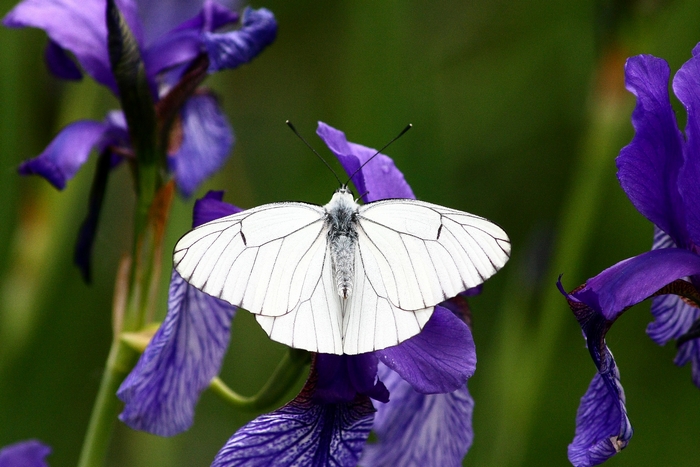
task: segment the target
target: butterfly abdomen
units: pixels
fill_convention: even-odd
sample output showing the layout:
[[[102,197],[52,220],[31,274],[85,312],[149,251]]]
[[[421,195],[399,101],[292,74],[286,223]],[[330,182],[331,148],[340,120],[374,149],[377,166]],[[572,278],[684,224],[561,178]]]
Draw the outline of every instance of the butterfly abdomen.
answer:
[[[336,192],[330,203],[326,206],[326,218],[328,242],[333,268],[333,274],[339,296],[343,299],[349,298],[352,292],[355,272],[355,251],[358,237],[357,230],[357,205],[349,192]]]

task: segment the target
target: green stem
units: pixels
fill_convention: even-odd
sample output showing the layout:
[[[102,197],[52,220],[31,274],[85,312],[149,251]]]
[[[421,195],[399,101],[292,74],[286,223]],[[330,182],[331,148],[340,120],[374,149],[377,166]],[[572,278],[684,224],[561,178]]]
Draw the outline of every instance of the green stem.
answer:
[[[119,339],[115,339],[112,344],[91,417],[79,460],[78,467],[98,467],[104,464],[114,424],[120,409],[121,404],[116,395],[116,391],[136,362],[138,354],[127,345],[121,343]]]
[[[307,351],[290,348],[281,361],[265,385],[253,396],[242,396],[231,389],[220,379],[216,377],[211,381],[210,388],[225,401],[236,407],[248,410],[263,410],[275,405],[297,380],[304,366],[308,364],[310,355]]]

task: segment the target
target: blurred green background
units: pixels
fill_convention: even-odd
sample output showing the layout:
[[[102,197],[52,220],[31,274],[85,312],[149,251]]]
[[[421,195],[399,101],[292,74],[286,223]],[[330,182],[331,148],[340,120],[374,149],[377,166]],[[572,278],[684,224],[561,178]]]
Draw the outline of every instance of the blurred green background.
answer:
[[[575,0],[472,1],[290,2],[271,0],[261,5],[273,10],[280,25],[277,41],[250,65],[209,78],[206,84],[218,92],[238,138],[234,153],[224,170],[202,189],[226,189],[225,200],[243,207],[290,199],[325,204],[336,187],[334,178],[283,124],[289,118],[322,154],[329,154],[314,134],[317,119],[345,131],[349,140],[378,148],[411,121],[415,128],[388,150],[420,199],[484,215],[504,227],[514,243],[512,260],[471,302],[479,368],[468,384],[476,402],[474,417],[475,441],[464,466],[522,466],[567,465],[566,448],[573,437],[576,407],[595,371],[576,323],[563,298],[556,297],[553,278],[560,272],[568,290],[621,259],[649,249],[653,227],[628,202],[615,177],[614,157],[633,136],[629,118],[635,100],[620,90],[623,57],[646,52],[667,59],[675,72],[700,39],[700,1],[599,2]],[[78,118],[100,119],[118,104],[108,91],[89,81],[62,84],[48,74],[43,63],[44,32],[0,29],[0,445],[35,437],[53,446],[52,467],[71,466],[76,462],[110,342],[111,299],[117,261],[129,248],[133,199],[130,175],[122,166],[111,179],[94,253],[94,283],[86,287],[72,263],[72,250],[95,166],[92,159],[61,194],[37,177],[20,179],[15,170],[20,161],[39,154],[61,127]],[[697,436],[700,431],[700,392],[690,382],[690,369],[673,366],[674,346],[658,347],[645,334],[649,305],[645,302],[626,313],[607,336],[620,368],[635,434],[626,450],[605,464],[611,466],[698,466]],[[109,466],[207,466],[231,434],[255,414],[238,412],[207,391],[197,409],[194,428],[168,440],[116,427]],[[251,394],[263,384],[285,350],[269,341],[250,316],[239,312],[222,377],[241,393]],[[189,226],[192,200],[177,199],[169,227],[167,251]],[[1,0],[0,14],[4,15],[16,1]],[[165,314],[165,273],[160,314]]]

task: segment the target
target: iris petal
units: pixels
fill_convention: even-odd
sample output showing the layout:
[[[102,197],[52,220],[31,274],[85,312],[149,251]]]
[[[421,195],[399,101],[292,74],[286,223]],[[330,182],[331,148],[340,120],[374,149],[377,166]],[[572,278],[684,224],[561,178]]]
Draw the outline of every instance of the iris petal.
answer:
[[[568,448],[568,458],[575,467],[585,467],[597,465],[605,461],[626,447],[633,432],[626,412],[624,391],[620,383],[619,373],[613,359],[608,371],[595,375],[582,399],[577,412],[576,423],[576,431],[574,439]]]
[[[349,176],[354,174],[352,181],[365,202],[369,202],[389,198],[416,198],[403,175],[398,169],[391,158],[383,154],[379,154],[358,173],[354,173],[377,152],[376,150],[352,142],[348,142],[344,133],[322,122],[318,122],[317,134],[335,155]]]
[[[631,143],[622,149],[616,161],[620,184],[635,207],[653,223],[669,234],[681,246],[687,239],[682,201],[676,185],[678,174],[683,162],[683,138],[677,126],[674,113],[671,107],[668,90],[669,68],[665,61],[648,55],[641,55],[628,59],[625,67],[626,83],[627,89],[637,97],[637,104],[632,116],[632,122],[635,129],[635,135]]]
[[[67,54],[65,50],[52,40],[49,40],[45,50],[45,58],[47,67],[51,73],[60,78],[68,80],[80,80],[82,77],[82,73],[71,57]]]
[[[277,32],[277,24],[271,11],[264,8],[256,10],[247,7],[243,15],[243,24],[240,30],[223,33],[213,33],[205,32],[202,37],[210,61],[209,72],[211,73],[225,69],[235,68],[250,61],[275,40]]]
[[[372,426],[374,410],[368,397],[358,395],[353,402],[330,404],[317,403],[312,396],[313,384],[308,383],[297,398],[281,408],[268,414],[262,415],[250,422],[234,434],[216,456],[211,467],[265,467],[273,465],[279,467],[324,467],[328,466],[355,467]]]
[[[119,389],[117,395],[126,404],[119,418],[132,428],[163,436],[172,436],[189,428],[193,422],[194,408],[201,392],[218,373],[230,338],[230,327],[236,308],[223,301],[208,295],[191,286],[173,270],[169,292],[168,315],[134,368]]]
[[[434,466],[459,467],[473,442],[472,416],[474,403],[465,385],[450,393],[425,395],[417,392],[396,373],[382,365],[380,376],[385,382],[391,394],[391,401],[386,404],[377,404],[377,412],[373,429],[379,440],[376,444],[367,444],[359,464],[364,467],[397,466],[415,467]]]
[[[8,27],[33,27],[43,29],[52,41],[63,49],[71,51],[84,70],[98,82],[110,88],[116,95],[117,91],[116,83],[111,71],[107,47],[107,34],[105,18],[105,2],[101,0],[23,0],[3,18],[3,24]],[[117,4],[138,41],[142,44],[142,32],[135,2],[131,0],[117,0]]]
[[[234,144],[234,137],[232,129],[225,116],[222,112],[215,97],[209,94],[198,94],[187,100],[181,112],[183,138],[182,143],[175,154],[169,158],[170,168],[174,172],[178,187],[185,196],[191,196],[202,182],[218,171],[227,159]]]
[[[51,448],[36,440],[29,440],[12,444],[0,449],[0,467],[49,467],[44,458],[51,453]]]
[[[473,375],[476,365],[475,345],[469,327],[450,311],[440,306],[436,306],[433,314],[420,333],[396,346],[375,352],[382,362],[403,377],[416,391],[426,394],[451,392],[465,385],[468,378]]]
[[[80,167],[86,162],[93,147],[97,145],[110,128],[108,124],[94,121],[83,120],[72,123],[65,127],[61,131],[39,156],[22,163],[19,168],[19,173],[23,175],[35,174],[43,177],[58,189],[63,189],[68,181],[74,177]]]

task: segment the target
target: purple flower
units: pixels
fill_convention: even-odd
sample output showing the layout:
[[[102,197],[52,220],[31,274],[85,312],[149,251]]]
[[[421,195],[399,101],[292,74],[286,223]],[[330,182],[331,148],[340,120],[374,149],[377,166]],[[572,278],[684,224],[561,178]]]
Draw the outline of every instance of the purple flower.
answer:
[[[665,61],[649,55],[642,55],[630,58],[625,66],[626,86],[637,98],[637,104],[632,116],[632,122],[636,132],[632,142],[621,150],[617,163],[620,184],[636,208],[655,225],[652,251],[624,260],[602,272],[568,295],[562,290],[583,330],[587,345],[598,371],[579,406],[575,439],[569,448],[569,458],[575,466],[597,465],[625,447],[633,432],[626,413],[624,393],[616,364],[605,342],[605,335],[614,322],[628,307],[654,296],[651,311],[655,319],[647,328],[648,335],[660,345],[676,338],[679,348],[675,363],[681,366],[691,360],[693,380],[700,387],[700,345],[697,325],[700,315],[698,286],[700,278],[700,209],[697,202],[700,191],[700,135],[699,130],[700,92],[700,47],[695,47],[692,58],[681,67],[673,81],[673,90],[688,112],[685,138],[678,128],[668,95],[669,67]]]
[[[171,17],[173,8],[166,2],[144,1],[138,6],[134,0],[118,0],[118,5],[139,45],[149,81],[157,99],[164,98],[198,56],[207,53],[210,72],[236,67],[251,60],[275,39],[277,26],[272,13],[265,9],[245,9],[241,29],[220,33],[215,31],[239,21],[239,16],[213,0],[204,0],[200,13],[178,25],[172,23],[170,31],[151,39],[148,20],[142,23],[137,10],[140,5],[156,18],[163,10]],[[70,79],[82,76],[80,69],[118,94],[116,82],[111,70],[107,45],[107,32],[105,18],[106,4],[104,0],[24,0],[5,16],[3,24],[8,27],[35,27],[44,29],[49,37],[46,54],[48,68],[60,78]],[[233,145],[233,137],[230,127],[214,99],[208,94],[200,94],[190,99],[180,113],[183,131],[181,144],[169,154],[175,161],[170,166],[181,190],[187,197],[223,164]],[[41,155],[22,164],[19,171],[23,174],[35,173],[43,176],[60,190],[86,160],[93,146],[100,151],[107,149],[117,156],[130,152],[123,121],[108,120],[104,122],[78,122],[65,127]],[[72,53],[80,68],[72,61],[67,52]],[[216,47],[213,43],[230,44]],[[155,25],[162,29],[162,22]]]
[[[27,440],[3,447],[0,451],[0,467],[47,467],[48,465],[44,458],[51,453],[51,448],[36,440]]]
[[[221,28],[238,23],[239,15],[213,0],[204,0],[198,13],[188,19],[181,14],[183,8],[163,1],[143,0],[137,5],[136,0],[116,0],[138,44],[154,99],[159,105],[167,101],[172,90],[187,77],[186,73],[199,57],[207,56],[209,73],[238,66],[251,60],[275,39],[277,27],[273,14],[264,8],[244,10],[241,27],[237,30],[218,32]],[[8,27],[36,27],[44,30],[49,38],[46,50],[46,63],[52,73],[63,79],[81,79],[83,71],[118,95],[117,85],[111,70],[107,43],[106,0],[24,0],[5,16],[2,23]],[[182,195],[191,196],[203,182],[221,168],[230,153],[234,143],[233,132],[214,95],[202,90],[187,98],[180,108],[174,109],[176,115],[168,151],[168,165]],[[59,189],[63,189],[87,160],[93,148],[111,161],[112,168],[125,157],[134,157],[125,120],[122,112],[113,112],[102,122],[83,120],[66,125],[40,155],[21,164],[18,171],[23,175],[38,174]],[[89,258],[101,202],[91,200],[89,213],[80,235],[75,259],[85,276],[89,280]],[[139,8],[149,13],[142,22],[138,12]],[[163,18],[181,21],[166,25]],[[102,186],[106,185],[106,175],[103,176]]]
[[[460,297],[437,307],[421,332],[397,346],[374,352],[356,355],[316,354],[307,384],[297,398],[278,410],[257,418],[236,432],[218,454],[213,466],[247,465],[356,466],[362,455],[362,465],[459,465],[472,442],[471,417],[473,402],[466,388],[466,381],[474,373],[476,362],[474,342],[468,325],[466,301]],[[217,372],[223,357],[221,350],[230,337],[230,313],[202,306],[195,310],[171,289],[169,312],[162,326],[117,394],[127,404],[121,418],[131,427],[161,434],[173,434],[188,428],[199,393]],[[357,190],[367,192],[366,201],[396,196],[413,197],[410,188],[390,158],[381,154],[361,170],[355,178]],[[319,122],[318,133],[336,155],[349,174],[374,154],[374,150],[348,142],[342,132]],[[195,206],[194,216],[196,225],[237,211],[221,201],[221,193],[209,195]],[[365,446],[373,425],[379,439],[377,443]],[[174,273],[173,284],[191,288]],[[195,355],[187,356],[193,342],[197,342]],[[406,430],[393,429],[394,420],[398,420]],[[206,377],[203,371],[193,372],[206,366]],[[194,319],[197,314],[207,317]]]

